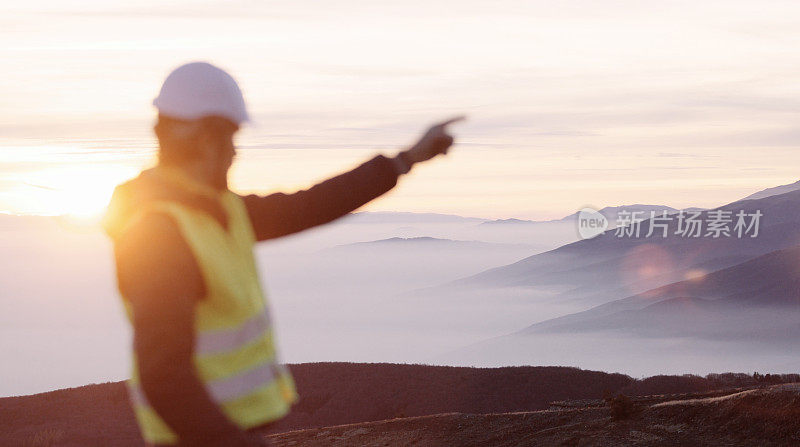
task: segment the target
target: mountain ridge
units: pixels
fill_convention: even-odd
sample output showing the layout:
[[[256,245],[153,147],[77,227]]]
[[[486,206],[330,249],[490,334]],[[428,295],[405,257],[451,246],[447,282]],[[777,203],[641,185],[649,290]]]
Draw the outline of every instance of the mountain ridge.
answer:
[[[461,279],[446,284],[441,287],[525,287],[562,285],[570,290],[561,296],[565,299],[582,299],[592,306],[619,298],[617,289],[628,286],[635,294],[677,281],[692,270],[699,268],[710,271],[722,269],[770,252],[800,244],[800,190],[758,199],[741,200],[701,213],[705,220],[711,211],[728,211],[734,214],[740,210],[749,213],[762,212],[757,238],[717,237],[706,235],[696,238],[675,236],[676,220],[671,220],[667,228],[669,237],[615,237],[615,230],[610,230],[594,238],[578,241]],[[653,270],[643,275],[643,266]],[[650,222],[648,218],[642,224],[645,229]]]
[[[706,392],[722,387],[758,385],[758,381],[746,374],[725,374],[705,377],[665,376],[639,380],[620,374],[582,370],[570,367],[533,367],[477,368],[389,364],[333,363],[288,364],[296,380],[300,399],[288,417],[273,425],[271,440],[296,441],[294,445],[306,445],[296,437],[298,429],[307,433],[323,445],[333,440],[343,445],[364,444],[351,438],[363,432],[364,424],[381,427],[382,421],[404,419],[424,420],[437,415],[458,413],[470,416],[459,421],[478,420],[496,414],[515,414],[547,410],[553,401],[601,399],[605,391],[632,395],[689,392]],[[29,445],[35,440],[65,447],[112,445],[122,447],[143,445],[123,382],[115,382],[0,399],[0,445]],[[329,438],[326,433],[337,432],[343,425],[348,437]],[[558,419],[571,413],[548,413]],[[605,416],[609,410],[601,410]]]

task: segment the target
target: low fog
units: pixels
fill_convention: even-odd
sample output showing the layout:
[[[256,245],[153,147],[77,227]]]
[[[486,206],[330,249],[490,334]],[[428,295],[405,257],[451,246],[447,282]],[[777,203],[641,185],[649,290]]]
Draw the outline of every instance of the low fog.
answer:
[[[487,366],[518,365],[564,365],[630,374],[634,376],[735,371],[796,372],[800,364],[790,344],[777,343],[794,314],[774,331],[751,337],[744,332],[724,333],[725,321],[713,311],[701,315],[692,311],[700,301],[690,301],[689,308],[668,306],[674,313],[654,312],[648,307],[663,300],[641,301],[636,294],[670,284],[695,265],[691,263],[665,263],[663,270],[645,280],[620,274],[629,246],[604,235],[589,241],[578,241],[574,217],[545,222],[469,218],[447,215],[381,212],[353,214],[330,225],[257,246],[257,261],[274,314],[283,362],[343,361],[418,363]],[[124,379],[128,376],[130,333],[116,290],[111,243],[95,228],[62,218],[0,215],[0,247],[7,260],[0,277],[0,354],[16,360],[0,364],[0,396],[24,394],[89,383]],[[737,265],[738,261],[762,254],[751,247],[746,253],[731,249],[724,261],[716,259],[719,269]],[[692,323],[709,331],[683,332],[684,311],[697,317]],[[756,327],[775,314],[768,312],[751,320]],[[677,298],[674,287],[658,296],[665,300]],[[783,247],[771,239],[762,252]],[[707,290],[699,288],[694,300],[707,299]],[[656,323],[641,325],[650,321],[630,312],[643,312]]]

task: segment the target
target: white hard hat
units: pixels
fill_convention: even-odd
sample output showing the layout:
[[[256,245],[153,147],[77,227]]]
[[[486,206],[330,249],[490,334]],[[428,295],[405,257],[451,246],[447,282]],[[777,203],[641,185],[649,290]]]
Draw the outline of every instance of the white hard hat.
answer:
[[[218,116],[226,118],[239,125],[250,120],[241,91],[233,77],[223,70],[206,62],[193,62],[182,65],[171,72],[164,82],[158,96],[154,99],[153,104],[160,113],[173,118],[187,120],[194,120],[210,116]]]

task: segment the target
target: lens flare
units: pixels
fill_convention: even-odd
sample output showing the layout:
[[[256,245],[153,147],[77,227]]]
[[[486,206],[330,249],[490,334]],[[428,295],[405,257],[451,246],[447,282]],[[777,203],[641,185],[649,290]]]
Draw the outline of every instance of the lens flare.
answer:
[[[624,284],[629,288],[632,293],[638,293],[651,290],[670,281],[664,280],[673,272],[674,264],[671,254],[665,249],[655,244],[643,244],[635,247],[627,252],[621,264],[621,278]]]

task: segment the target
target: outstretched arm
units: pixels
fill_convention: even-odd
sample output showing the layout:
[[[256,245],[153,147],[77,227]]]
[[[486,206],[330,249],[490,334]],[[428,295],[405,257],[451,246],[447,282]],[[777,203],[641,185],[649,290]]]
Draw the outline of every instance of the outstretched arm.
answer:
[[[261,241],[287,235],[330,222],[351,212],[392,189],[396,184],[399,175],[407,173],[415,163],[423,162],[439,154],[446,154],[448,149],[453,143],[453,137],[446,132],[446,126],[464,118],[459,117],[433,126],[426,133],[415,145],[392,158],[379,155],[352,170],[324,181],[308,189],[291,194],[277,193],[265,196],[249,195],[243,197],[257,240]]]

